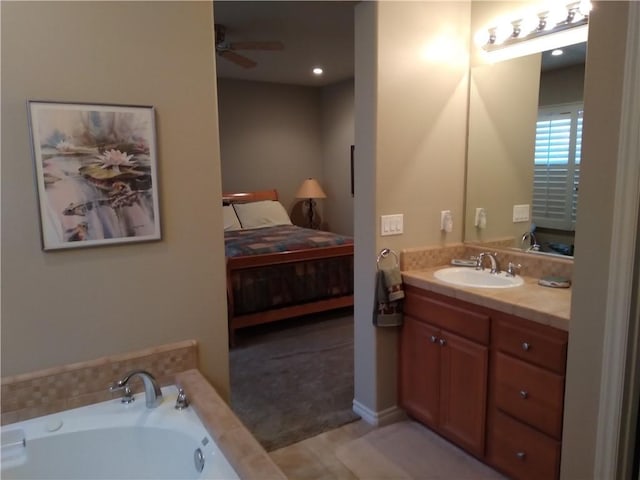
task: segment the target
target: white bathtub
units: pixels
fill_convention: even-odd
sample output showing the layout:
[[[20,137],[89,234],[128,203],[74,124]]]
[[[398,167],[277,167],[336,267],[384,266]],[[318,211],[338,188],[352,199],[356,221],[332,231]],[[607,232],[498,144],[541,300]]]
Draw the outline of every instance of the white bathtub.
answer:
[[[136,401],[126,406],[116,399],[8,425],[2,427],[2,463],[0,472],[2,480],[19,479],[84,479],[235,479],[239,478],[204,427],[192,407],[179,411],[174,408],[178,390],[174,386],[162,388],[164,400],[161,405],[150,410],[146,407],[143,393],[135,395]],[[198,448],[204,460],[204,469],[199,473],[194,457]]]

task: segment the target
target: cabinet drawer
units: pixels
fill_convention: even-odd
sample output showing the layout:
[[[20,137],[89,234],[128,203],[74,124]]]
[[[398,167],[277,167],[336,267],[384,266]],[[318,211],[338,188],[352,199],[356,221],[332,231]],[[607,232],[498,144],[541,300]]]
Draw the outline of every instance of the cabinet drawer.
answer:
[[[495,399],[495,406],[516,418],[558,439],[561,439],[564,387],[564,377],[498,352],[494,355],[493,376]]]
[[[440,300],[437,295],[407,287],[403,308],[405,313],[413,316],[418,319],[482,344],[488,345],[489,341],[490,321],[489,315],[464,308],[462,302],[449,298]]]
[[[491,463],[514,479],[519,480],[552,480],[558,478],[559,472],[561,445],[559,441],[554,440],[499,412],[494,412],[492,425],[489,430],[488,441],[488,458]]]
[[[567,332],[514,317],[502,315],[497,315],[492,325],[492,344],[497,349],[527,361],[555,371],[560,374],[564,374],[566,366],[567,341],[568,337]]]

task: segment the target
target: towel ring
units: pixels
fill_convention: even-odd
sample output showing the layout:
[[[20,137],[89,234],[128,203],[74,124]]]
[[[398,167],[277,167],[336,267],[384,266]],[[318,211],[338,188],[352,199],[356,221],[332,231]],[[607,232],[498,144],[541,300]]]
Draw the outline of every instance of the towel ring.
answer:
[[[380,252],[377,257],[377,268],[379,271],[380,267],[380,262],[391,255],[394,257],[396,266],[399,266],[399,258],[396,252],[388,248],[383,248]]]

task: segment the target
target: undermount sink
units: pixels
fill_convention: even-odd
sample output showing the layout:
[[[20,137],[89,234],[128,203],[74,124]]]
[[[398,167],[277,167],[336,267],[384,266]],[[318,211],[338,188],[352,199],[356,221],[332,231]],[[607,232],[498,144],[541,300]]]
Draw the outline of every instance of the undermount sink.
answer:
[[[491,274],[489,270],[478,270],[468,267],[447,267],[434,272],[435,278],[444,282],[460,286],[486,288],[510,288],[519,286],[524,284],[523,278],[519,276],[511,276],[503,272]]]

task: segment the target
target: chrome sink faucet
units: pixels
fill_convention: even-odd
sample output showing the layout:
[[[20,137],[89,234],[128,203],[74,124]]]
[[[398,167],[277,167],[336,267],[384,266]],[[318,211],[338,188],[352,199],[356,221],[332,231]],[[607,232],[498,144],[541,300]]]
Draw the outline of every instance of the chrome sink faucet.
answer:
[[[156,379],[149,372],[142,370],[135,370],[126,374],[125,377],[109,386],[110,391],[125,390],[125,397],[123,397],[123,402],[128,403],[134,399],[130,396],[130,391],[128,387],[128,382],[135,377],[139,377],[143,380],[147,408],[154,408],[161,404],[163,398],[160,387]]]
[[[476,259],[476,270],[484,270],[483,261],[485,257],[489,257],[491,267],[490,274],[496,274],[499,272],[497,264],[496,257],[497,253],[481,252]]]
[[[537,239],[532,231],[527,231],[522,235],[521,244],[521,249],[524,250],[524,248],[526,242],[528,238],[529,242],[529,247],[526,251],[539,251],[541,246],[537,243]]]

